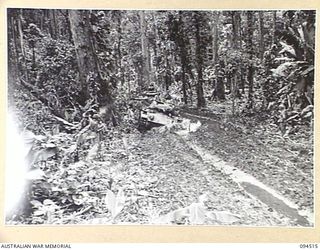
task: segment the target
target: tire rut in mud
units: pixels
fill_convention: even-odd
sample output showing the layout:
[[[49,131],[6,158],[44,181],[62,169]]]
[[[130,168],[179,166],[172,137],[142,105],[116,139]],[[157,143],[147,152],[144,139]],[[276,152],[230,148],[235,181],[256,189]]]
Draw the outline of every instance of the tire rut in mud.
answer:
[[[164,213],[166,213],[198,201],[199,195],[208,193],[211,198],[206,204],[209,210],[230,212],[238,215],[241,219],[231,225],[272,226],[293,226],[298,224],[277,211],[270,211],[270,207],[261,202],[250,195],[226,174],[204,161],[199,154],[178,135],[171,133],[159,134],[161,133],[151,132],[144,135],[140,140],[139,145],[142,158],[150,160],[154,162],[153,158],[157,157],[157,164],[161,166],[160,171],[162,178],[157,188],[157,192],[162,194],[162,203],[166,204]],[[152,175],[155,174],[159,176],[159,167],[157,173],[153,172],[153,168],[148,166],[148,174]],[[142,163],[142,168],[147,165]]]
[[[280,195],[277,191],[273,190],[265,185],[254,177],[248,174],[243,172],[235,167],[229,164],[215,155],[211,155],[209,152],[202,148],[193,141],[190,141],[188,136],[180,138],[192,149],[197,153],[204,163],[206,163],[217,170],[222,176],[224,175],[229,176],[232,182],[236,182],[243,191],[252,196],[264,204],[269,207],[267,211],[272,211],[274,210],[290,219],[294,224],[299,226],[308,227],[313,225],[313,214],[309,211],[303,211],[302,213],[307,215],[305,216],[301,214],[296,205],[289,201],[284,197]]]

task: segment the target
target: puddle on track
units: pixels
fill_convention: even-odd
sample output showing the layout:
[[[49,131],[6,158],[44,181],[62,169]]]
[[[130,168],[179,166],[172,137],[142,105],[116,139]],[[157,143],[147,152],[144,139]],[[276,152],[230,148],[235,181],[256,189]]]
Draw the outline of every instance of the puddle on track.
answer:
[[[186,136],[181,136],[190,148],[196,151],[201,157],[203,161],[209,165],[213,166],[217,169],[226,174],[234,181],[246,191],[249,195],[254,197],[270,207],[279,213],[295,221],[299,225],[303,227],[308,227],[313,226],[314,222],[313,223],[314,218],[312,213],[309,211],[299,211],[298,206],[289,200],[278,193],[278,192],[264,184],[251,175],[244,172],[229,164],[223,160],[216,156],[211,154],[202,148],[187,140]]]
[[[250,194],[254,196],[262,202],[266,204],[273,209],[289,218],[295,220],[298,225],[306,227],[310,226],[310,222],[304,217],[299,214],[297,209],[293,208],[289,206],[284,202],[282,200],[275,197],[271,194],[265,190],[257,186],[247,182],[243,182],[239,184]]]

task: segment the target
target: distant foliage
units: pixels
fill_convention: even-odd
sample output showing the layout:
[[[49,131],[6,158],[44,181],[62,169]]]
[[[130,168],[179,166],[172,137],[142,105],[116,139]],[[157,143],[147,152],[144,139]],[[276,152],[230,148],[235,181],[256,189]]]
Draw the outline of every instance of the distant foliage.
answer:
[[[128,110],[128,99],[138,95],[145,88],[151,87],[160,93],[161,98],[172,95],[185,104],[204,106],[208,100],[232,101],[232,115],[254,115],[263,112],[267,116],[271,117],[279,124],[286,124],[288,118],[292,125],[309,123],[314,115],[303,116],[302,111],[313,105],[314,79],[315,12],[306,10],[296,11],[201,11],[145,11],[141,20],[141,12],[134,10],[95,10],[79,13],[83,28],[82,41],[88,42],[84,46],[90,50],[91,64],[95,64],[83,77],[76,51],[79,46],[75,45],[77,29],[72,27],[68,10],[31,9],[8,9],[8,34],[9,62],[12,73],[30,84],[52,110],[62,118],[72,122],[81,120],[81,116],[92,103],[104,106],[107,101],[114,111],[112,117],[122,121]],[[143,54],[142,41],[147,45],[148,58]],[[287,111],[286,118],[280,118],[283,108]]]
[[[75,101],[74,98],[80,94],[80,89],[77,83],[77,67],[74,47],[69,43],[62,40],[45,39],[41,42],[41,46],[39,52],[38,72],[35,80],[37,88],[43,89],[47,99],[52,107],[56,109],[61,109],[64,107],[71,107]]]
[[[269,83],[271,82],[277,86],[277,90],[272,101],[270,101],[268,107],[272,112],[276,121],[280,126],[281,130],[286,133],[294,131],[295,125],[303,124],[312,121],[313,113],[314,79],[314,38],[312,34],[314,31],[314,13],[306,11],[298,11],[294,12],[285,12],[284,14],[287,19],[287,30],[279,32],[280,39],[278,51],[274,53],[273,62],[274,68],[270,70],[272,73],[272,78],[268,78]]]

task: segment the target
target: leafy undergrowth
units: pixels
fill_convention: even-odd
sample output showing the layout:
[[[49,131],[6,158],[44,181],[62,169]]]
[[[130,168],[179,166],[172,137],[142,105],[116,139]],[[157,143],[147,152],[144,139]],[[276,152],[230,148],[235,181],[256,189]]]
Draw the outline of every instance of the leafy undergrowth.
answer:
[[[260,226],[296,225],[275,211],[270,212],[269,208],[256,200],[251,198],[230,179],[212,167],[204,164],[197,154],[186,145],[180,137],[171,133],[159,133],[156,129],[144,134],[134,134],[122,135],[122,138],[115,138],[107,143],[102,142],[100,155],[96,155],[96,159],[90,159],[84,158],[75,163],[68,164],[58,169],[55,161],[48,161],[44,170],[45,175],[44,179],[34,181],[35,189],[32,202],[33,214],[22,223],[40,224],[38,223],[72,224],[171,224],[253,225]],[[203,195],[207,198],[202,200]]]
[[[34,171],[30,196],[31,212],[30,216],[13,217],[6,222],[10,224],[183,224],[270,226],[296,226],[296,222],[273,210],[250,196],[226,175],[216,169],[211,165],[207,165],[195,151],[189,147],[181,137],[163,128],[152,129],[146,133],[140,133],[135,129],[126,130],[120,127],[106,129],[100,134],[90,129],[79,128],[71,134],[57,128],[56,121],[44,106],[18,92],[21,101],[12,111],[19,119],[20,125],[35,134],[29,133],[29,138],[33,138],[34,150],[43,153],[33,164]],[[189,139],[225,159],[290,197],[302,207],[310,207],[312,203],[311,191],[312,169],[306,161],[298,158],[296,163],[292,163],[291,158],[285,158],[293,152],[292,144],[301,153],[306,153],[299,146],[300,144],[287,143],[270,132],[258,134],[253,131],[246,133],[235,131],[213,113],[207,110],[204,119],[199,118],[203,113],[196,113],[202,124],[199,130],[191,135]],[[285,151],[290,144],[290,154]],[[300,196],[295,196],[298,189]],[[305,168],[300,167],[303,161]],[[56,149],[52,155],[52,148]]]

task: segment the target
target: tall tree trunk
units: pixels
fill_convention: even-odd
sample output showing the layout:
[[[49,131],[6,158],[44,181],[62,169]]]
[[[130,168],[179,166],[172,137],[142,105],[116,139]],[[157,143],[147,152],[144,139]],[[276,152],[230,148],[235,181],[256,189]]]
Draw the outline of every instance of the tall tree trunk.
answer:
[[[54,28],[55,38],[56,40],[59,36],[59,31],[57,22],[56,11],[55,9],[52,9],[52,24]]]
[[[21,67],[22,69],[23,72],[24,70],[25,78],[28,82],[29,80],[29,76],[26,61],[24,45],[24,36],[22,26],[23,14],[22,9],[20,9],[17,20],[18,22],[18,28],[20,44],[20,50],[22,57],[23,67]]]
[[[217,97],[220,100],[225,100],[225,91],[224,84],[219,63],[218,53],[219,45],[219,22],[220,12],[214,10],[213,14],[213,18],[212,41],[212,45],[213,57],[212,59],[215,71],[216,79],[215,78],[214,89],[212,95],[213,97]]]
[[[180,54],[181,66],[181,75],[183,98],[184,103],[187,104],[188,102],[187,87],[186,81],[187,81],[186,77],[187,65],[187,60],[188,54],[186,44],[186,39],[187,39],[183,33],[183,20],[182,13],[183,12],[179,11],[178,28],[177,44],[179,49]],[[173,62],[173,66],[174,64],[176,62]],[[174,55],[173,58],[174,60]]]
[[[49,9],[47,14],[48,16],[49,24],[49,28],[50,34],[53,39],[57,39],[58,33],[57,23],[56,18],[56,11],[53,9]]]
[[[107,121],[112,120],[113,125],[117,124],[114,114],[113,103],[107,81],[102,78],[101,72],[97,55],[96,54],[94,35],[90,21],[89,11],[69,10],[69,17],[71,30],[77,57],[82,96],[79,101],[83,106],[91,97],[100,106],[102,114],[102,120]],[[95,84],[90,86],[89,90],[89,83],[94,82]],[[100,86],[97,89],[96,85]]]
[[[117,51],[118,55],[117,59],[118,63],[118,68],[120,84],[123,85],[124,83],[124,74],[122,64],[122,55],[121,51],[122,35],[122,23],[121,21],[122,17],[122,13],[120,12],[119,11],[118,18],[117,30],[118,36]]]
[[[68,35],[68,38],[71,43],[73,43],[73,40],[71,28],[69,17],[69,10],[66,10],[66,14],[64,15],[65,17],[66,27],[66,31]]]
[[[44,27],[45,21],[45,10],[41,10],[40,25],[40,30],[43,31],[44,31],[44,29],[45,25]]]
[[[154,50],[154,82],[159,84],[160,83],[159,78],[159,58],[161,54],[161,40],[159,36],[157,21],[157,17],[153,12],[152,17],[152,19],[154,26],[153,26],[155,34],[155,44],[153,48]]]
[[[148,88],[150,81],[150,61],[149,54],[148,43],[146,35],[146,24],[145,15],[144,11],[140,11],[140,18],[141,38],[142,58],[142,78],[143,86],[140,87],[144,88]]]
[[[12,53],[13,51],[12,58],[13,63],[12,61],[14,71],[10,73],[17,76],[20,78],[20,74],[21,74],[19,65],[18,54],[18,46],[16,28],[16,24],[15,19],[12,15],[9,20],[8,29],[12,30],[11,31],[11,38],[13,45],[12,43],[13,48]],[[11,57],[11,55],[8,56]],[[8,45],[9,47],[9,44]]]
[[[19,13],[18,22],[18,26],[20,41],[20,48],[21,48],[20,50],[22,54],[23,58],[25,58],[24,43],[23,32],[22,27],[22,23],[23,17],[22,8]]]
[[[276,42],[276,27],[277,15],[277,11],[273,11],[272,14],[273,12],[273,25],[272,40],[272,44],[275,44]]]
[[[186,105],[188,102],[187,88],[186,81],[186,70],[183,62],[182,64],[182,70],[181,68],[182,77],[182,84],[183,100]]]
[[[187,79],[186,78],[186,63],[187,53],[185,45],[180,44],[183,45],[180,48],[181,67],[181,78],[182,84],[183,100],[186,105],[188,102],[188,98],[186,84]],[[182,37],[181,39],[183,39]]]
[[[238,79],[237,75],[242,73],[241,72],[241,71],[239,63],[235,62],[234,62],[231,69],[230,70],[230,77],[231,79],[230,83],[232,100],[232,114],[235,114],[236,100],[239,96],[240,94],[238,88]],[[241,42],[240,37],[240,13],[239,11],[235,11],[232,15],[232,25],[233,29],[232,42],[232,50],[241,52],[240,51]]]
[[[204,92],[203,89],[203,57],[202,53],[203,47],[200,35],[201,24],[202,22],[202,17],[200,13],[196,12],[195,15],[196,41],[196,61],[198,77],[197,82],[197,107],[200,108],[205,106]]]
[[[104,82],[102,81],[100,71],[97,55],[96,56],[93,41],[93,35],[90,29],[90,22],[89,15],[88,11],[69,10],[69,16],[70,24],[74,45],[76,50],[77,60],[79,71],[79,78],[83,97],[82,104],[90,98],[90,95],[88,85],[88,79],[93,76],[100,84],[100,91],[104,91],[101,93],[100,102],[102,98],[103,99],[110,99],[109,94]]]
[[[170,65],[169,57],[170,53],[170,47],[168,43],[165,43],[164,54],[164,64],[165,70],[164,74],[165,90],[168,91],[169,91],[170,83],[170,70],[171,72]]]
[[[155,79],[155,70],[153,66],[153,62],[155,55],[156,51],[156,47],[153,45],[149,43],[148,46],[148,53],[149,57],[148,55],[149,61],[148,59],[149,69],[149,84],[150,86],[151,82],[154,87]]]
[[[218,62],[218,52],[219,46],[218,48],[219,42],[219,34],[218,30],[219,22],[220,12],[216,11],[215,11],[211,14],[213,14],[213,19],[212,38],[212,46],[213,56],[212,60],[214,65],[216,65]]]
[[[79,72],[79,77],[82,97],[80,102],[83,104],[89,99],[89,90],[87,84],[87,77],[89,77],[90,73],[95,72],[94,66],[95,64],[94,59],[89,42],[89,32],[86,25],[84,25],[84,15],[83,11],[69,10],[69,18],[71,31],[76,52]]]
[[[259,18],[259,52],[261,62],[263,60],[264,50],[264,21],[263,12],[261,11],[258,12]]]
[[[235,11],[233,12],[232,13],[232,27],[233,31],[232,40],[232,48],[235,49],[239,49],[240,47],[240,42],[241,42],[239,38],[240,30],[240,13],[239,11]]]
[[[240,95],[240,89],[242,89],[242,94],[245,94],[245,76],[246,78],[245,72],[245,68],[243,65],[239,65],[238,69],[239,75],[239,82],[238,87],[239,93]],[[243,11],[239,11],[238,19],[239,33],[239,49],[241,54],[244,50],[243,46],[242,45],[243,38],[244,38],[242,30],[242,26],[241,25],[242,21]]]
[[[248,109],[252,109],[253,105],[253,83],[254,69],[252,64],[253,52],[253,12],[251,11],[247,11],[247,29],[248,27],[247,36],[247,41],[249,58],[248,75],[248,100],[247,107]]]

